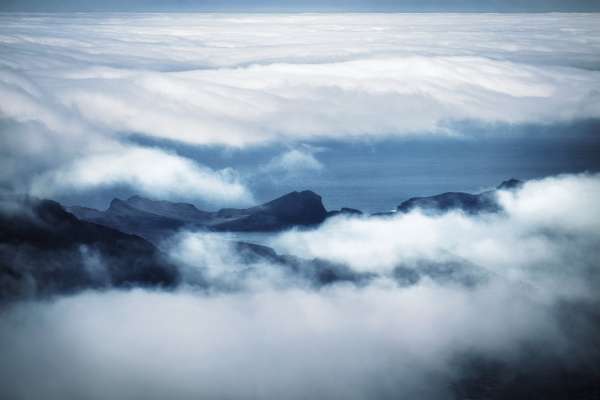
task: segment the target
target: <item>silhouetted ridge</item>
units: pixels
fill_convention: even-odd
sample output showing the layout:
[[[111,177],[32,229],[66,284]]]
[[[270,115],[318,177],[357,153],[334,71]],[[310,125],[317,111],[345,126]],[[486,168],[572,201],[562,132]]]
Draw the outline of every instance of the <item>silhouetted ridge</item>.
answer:
[[[398,206],[397,210],[401,212],[407,212],[413,209],[418,208],[426,210],[445,211],[455,209],[459,209],[468,213],[491,212],[496,212],[500,210],[499,206],[496,202],[493,194],[488,192],[481,194],[473,194],[457,192],[449,192],[438,195],[427,197],[415,197],[403,202]]]
[[[152,244],[141,238],[109,228],[80,220],[66,211],[59,203],[49,200],[40,200],[22,196],[2,197],[0,211],[0,298],[21,297],[28,294],[41,296],[67,292],[88,288],[116,286],[171,286],[177,283],[178,274],[175,268],[163,259],[162,255]]]
[[[451,210],[459,210],[471,214],[476,214],[484,212],[492,213],[501,211],[501,207],[497,202],[495,190],[474,194],[460,192],[449,192],[437,195],[424,197],[415,197],[403,202],[397,207],[397,211],[402,212],[408,212],[417,208],[427,211],[434,212],[443,212]],[[517,189],[522,186],[523,182],[512,178],[503,182],[497,186],[497,190],[512,190]]]
[[[277,231],[299,226],[312,226],[323,222],[326,218],[338,215],[361,215],[362,211],[346,207],[327,212],[322,202],[321,196],[310,190],[291,192],[263,204],[248,208],[225,208],[212,212],[200,210],[192,204],[149,199],[139,196],[133,196],[126,200],[114,199],[106,211],[101,211],[83,207],[73,207],[69,208],[78,218],[114,228],[125,232],[139,235],[157,244],[166,237],[182,229],[241,232],[264,232]],[[400,212],[407,212],[416,208],[431,212],[445,212],[451,210],[460,210],[472,214],[501,211],[501,206],[497,203],[495,190],[476,194],[457,192],[449,192],[427,197],[413,197],[401,203],[396,210]],[[496,190],[514,190],[522,185],[522,181],[512,178],[501,183]],[[373,214],[383,216],[394,214],[390,212]]]
[[[70,207],[69,211],[73,212],[78,218],[114,228],[125,232],[139,235],[156,243],[181,229],[202,229],[218,231],[252,231],[263,232],[280,230],[295,226],[307,226],[317,224],[324,220],[327,213],[322,203],[321,197],[309,190],[300,192],[292,192],[264,204],[244,209],[225,208],[215,212],[201,211],[191,204],[147,199],[140,196],[133,196],[125,201],[113,198],[106,212],[84,207]]]
[[[328,218],[339,215],[351,215],[356,216],[361,215],[364,213],[362,211],[352,208],[347,207],[343,207],[339,210],[332,210],[327,212],[327,218]]]
[[[301,226],[312,225],[320,223],[325,219],[327,213],[322,203],[322,197],[311,191],[304,191],[300,192],[294,191],[262,205],[243,210],[231,209],[220,210],[217,215],[223,218],[232,218],[232,220],[215,224],[213,228],[217,230],[236,231],[268,231],[279,230],[298,225]]]
[[[496,189],[499,190],[511,190],[520,188],[523,184],[523,182],[519,180],[512,178],[511,179],[504,181],[499,185],[498,185]]]
[[[201,211],[192,204],[186,203],[181,203],[158,200],[153,200],[141,197],[142,196],[132,196],[125,202],[130,206],[143,211],[170,218],[190,222],[196,222],[204,220],[210,217],[210,213],[205,211]]]

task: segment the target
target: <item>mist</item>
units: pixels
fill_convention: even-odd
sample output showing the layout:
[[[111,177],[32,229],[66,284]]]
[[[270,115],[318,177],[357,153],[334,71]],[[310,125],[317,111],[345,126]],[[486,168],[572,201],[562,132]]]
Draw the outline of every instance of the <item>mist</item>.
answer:
[[[563,383],[552,378],[566,371],[586,370],[593,375],[598,373],[598,251],[600,218],[594,205],[599,196],[600,176],[585,174],[559,176],[526,183],[521,189],[497,193],[504,210],[500,214],[470,215],[454,212],[433,215],[421,210],[389,217],[337,217],[315,229],[286,231],[270,239],[278,251],[345,265],[353,271],[370,274],[366,280],[315,285],[313,279],[266,260],[243,262],[228,235],[185,231],[165,241],[161,247],[182,272],[184,283],[174,290],[110,289],[57,297],[52,300],[16,302],[0,311],[0,378],[4,394],[11,398],[201,398],[349,398],[356,399],[414,397],[437,399],[480,394],[482,374],[493,373],[501,394],[519,397],[526,396],[509,385],[525,378],[531,387],[560,398]]]

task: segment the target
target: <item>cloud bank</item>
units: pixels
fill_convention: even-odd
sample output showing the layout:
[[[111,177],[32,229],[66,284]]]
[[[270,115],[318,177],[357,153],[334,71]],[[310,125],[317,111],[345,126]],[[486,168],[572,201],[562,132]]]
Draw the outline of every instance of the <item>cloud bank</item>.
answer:
[[[327,15],[145,14],[10,15],[0,15],[0,106],[2,142],[9,150],[4,173],[11,184],[38,179],[37,174],[65,176],[63,170],[131,156],[127,163],[132,170],[127,176],[113,176],[111,168],[99,177],[102,186],[117,182],[159,195],[178,193],[178,178],[166,189],[163,184],[149,185],[140,178],[147,163],[138,163],[141,150],[154,165],[164,164],[166,173],[181,177],[181,168],[187,168],[185,181],[197,188],[194,197],[218,190],[224,200],[244,202],[248,191],[218,171],[209,171],[202,162],[154,149],[125,149],[130,133],[194,145],[241,148],[278,143],[287,145],[329,139],[345,141],[366,138],[460,136],[456,123],[464,120],[490,124],[547,124],[600,117],[600,32],[596,14],[526,15],[413,15],[395,14]],[[18,163],[29,165],[29,174],[18,171]],[[71,173],[71,177],[89,174],[84,170]]]
[[[33,181],[31,192],[41,197],[51,197],[61,190],[82,191],[106,186],[127,185],[134,187],[142,193],[153,196],[159,195],[166,198],[199,199],[215,203],[230,203],[234,202],[250,204],[254,201],[250,192],[240,181],[235,170],[227,169],[216,171],[199,165],[188,159],[154,148],[129,147],[114,149],[104,153],[91,155],[46,174],[39,176]]]
[[[527,389],[560,397],[564,387],[559,377],[577,370],[592,378],[600,368],[600,355],[597,351],[600,218],[596,204],[600,195],[600,175],[561,175],[527,183],[519,190],[499,192],[498,198],[505,211],[499,214],[467,215],[456,213],[429,216],[418,211],[386,218],[338,217],[311,231],[282,233],[273,240],[280,251],[342,263],[355,270],[374,274],[372,279],[361,284],[339,283],[313,288],[270,262],[242,263],[225,236],[195,232],[183,233],[163,245],[183,270],[188,285],[171,292],[141,290],[89,292],[44,302],[28,301],[0,310],[0,380],[3,393],[12,398],[183,398],[343,398],[360,399],[410,397],[433,399],[473,397],[495,394],[527,398]],[[411,269],[422,277],[406,282],[398,275]],[[469,283],[463,279],[465,270],[482,278]],[[200,275],[208,286],[196,286]]]
[[[537,181],[529,181],[518,191],[500,191],[497,195],[504,212],[472,217],[459,212],[451,212],[440,215],[429,215],[418,210],[405,214],[399,213],[393,217],[375,218],[338,217],[328,221],[319,229],[311,231],[289,231],[274,239],[271,244],[280,252],[307,257],[316,257],[347,265],[357,271],[391,274],[400,266],[418,270],[423,264],[440,263],[459,263],[479,268],[495,276],[537,287],[540,295],[546,296],[569,297],[574,291],[578,296],[593,297],[598,283],[596,276],[599,253],[595,247],[600,241],[600,214],[596,202],[600,195],[600,176],[583,174],[558,176]]]

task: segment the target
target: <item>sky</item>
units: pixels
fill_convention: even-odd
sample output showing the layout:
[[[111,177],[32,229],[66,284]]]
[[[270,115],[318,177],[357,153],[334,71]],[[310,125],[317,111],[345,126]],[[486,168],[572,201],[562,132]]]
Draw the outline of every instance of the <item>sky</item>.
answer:
[[[114,0],[3,0],[0,4],[0,11],[33,11],[46,12],[69,11],[261,11],[298,12],[314,11],[318,12],[327,11],[343,12],[348,11],[415,12],[547,12],[555,11],[572,12],[600,12],[600,4],[594,0],[527,0],[523,1],[509,0],[426,0],[422,1],[408,0],[328,0],[324,1],[308,0],[281,1],[271,0],[225,0],[136,0],[125,2]]]

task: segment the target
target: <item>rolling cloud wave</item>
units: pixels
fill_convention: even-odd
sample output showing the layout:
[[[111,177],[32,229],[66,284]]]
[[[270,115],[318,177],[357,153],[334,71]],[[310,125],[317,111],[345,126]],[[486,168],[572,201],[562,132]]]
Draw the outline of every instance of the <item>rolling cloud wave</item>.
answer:
[[[484,123],[544,124],[600,117],[599,33],[595,14],[528,15],[526,25],[520,15],[458,15],[444,16],[428,15],[275,15],[93,14],[12,16],[4,13],[0,33],[0,112],[3,120],[2,141],[11,147],[12,157],[5,161],[6,180],[14,182],[32,181],[32,175],[16,176],[14,161],[18,157],[43,166],[31,169],[34,176],[44,170],[84,167],[104,156],[119,159],[145,150],[122,150],[130,133],[191,144],[241,148],[282,142],[293,143],[330,139],[345,141],[363,138],[461,136],[455,122],[472,120]],[[164,166],[189,165],[186,180],[200,189],[190,197],[227,203],[246,202],[252,197],[242,181],[229,181],[195,160],[153,149],[155,165],[170,157],[179,159]],[[140,180],[107,176],[103,184],[120,183],[147,190]],[[176,186],[151,188],[158,197],[178,194]],[[132,155],[129,164],[137,176],[144,170]],[[198,168],[212,175],[210,179],[198,179]],[[35,161],[30,160],[32,149],[38,149]],[[85,170],[71,175],[82,177]],[[204,196],[209,191],[220,195]]]

